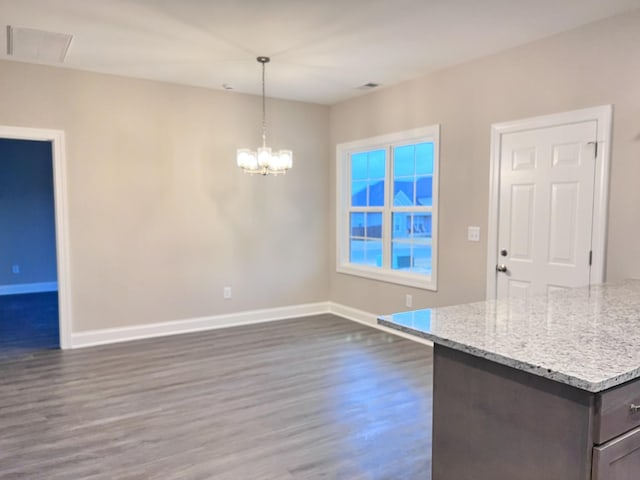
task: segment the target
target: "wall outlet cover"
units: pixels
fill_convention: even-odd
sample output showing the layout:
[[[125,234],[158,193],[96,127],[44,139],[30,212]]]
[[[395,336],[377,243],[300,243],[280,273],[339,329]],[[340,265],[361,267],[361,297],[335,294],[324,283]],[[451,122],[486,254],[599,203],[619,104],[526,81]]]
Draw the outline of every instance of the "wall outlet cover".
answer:
[[[479,242],[480,240],[480,227],[478,226],[469,226],[468,229],[468,241]]]
[[[406,307],[412,307],[412,295],[408,294],[407,294],[405,298],[405,301]]]

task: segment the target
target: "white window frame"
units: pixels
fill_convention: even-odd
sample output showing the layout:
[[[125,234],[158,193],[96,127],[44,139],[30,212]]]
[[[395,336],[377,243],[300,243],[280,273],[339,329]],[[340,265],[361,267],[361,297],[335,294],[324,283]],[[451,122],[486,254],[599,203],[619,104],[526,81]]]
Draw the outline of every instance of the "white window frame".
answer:
[[[433,125],[364,139],[345,143],[337,144],[336,152],[336,272],[413,287],[436,291],[437,287],[439,176],[439,157],[440,125]],[[392,206],[393,190],[393,146],[433,141],[434,149],[432,196],[432,207],[424,210],[432,214],[432,268],[431,275],[395,270],[391,268],[390,252],[391,246],[392,212],[403,209]],[[376,267],[349,263],[349,213],[351,197],[350,166],[350,155],[354,153],[385,148],[387,152],[386,160],[385,197],[383,212],[382,244],[383,248],[383,267]]]

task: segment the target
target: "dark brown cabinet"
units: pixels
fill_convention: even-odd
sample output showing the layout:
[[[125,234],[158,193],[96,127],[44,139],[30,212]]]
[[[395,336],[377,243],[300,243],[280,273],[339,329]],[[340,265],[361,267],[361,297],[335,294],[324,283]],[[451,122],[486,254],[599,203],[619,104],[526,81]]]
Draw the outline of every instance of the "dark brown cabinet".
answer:
[[[640,428],[637,428],[612,440],[603,445],[594,447],[593,456],[593,465],[592,480],[637,480],[640,476]]]
[[[598,393],[590,392],[436,344],[434,348],[433,437],[432,480],[489,480],[504,479],[537,480],[640,480],[640,379]]]
[[[640,476],[640,381],[634,381],[603,392],[596,395],[594,428],[595,432],[592,465],[592,480],[637,480]]]

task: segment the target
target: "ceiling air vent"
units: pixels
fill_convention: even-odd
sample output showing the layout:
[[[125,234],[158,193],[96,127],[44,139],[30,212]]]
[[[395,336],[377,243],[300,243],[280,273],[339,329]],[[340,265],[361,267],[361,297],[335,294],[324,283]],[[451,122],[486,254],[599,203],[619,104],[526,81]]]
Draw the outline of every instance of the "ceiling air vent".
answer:
[[[39,62],[40,63],[63,63],[66,57],[73,35],[45,31],[29,28],[7,26],[7,54],[14,57],[19,60]]]
[[[380,85],[380,84],[372,82],[370,82],[357,87],[357,89],[362,90],[368,90],[379,87]]]

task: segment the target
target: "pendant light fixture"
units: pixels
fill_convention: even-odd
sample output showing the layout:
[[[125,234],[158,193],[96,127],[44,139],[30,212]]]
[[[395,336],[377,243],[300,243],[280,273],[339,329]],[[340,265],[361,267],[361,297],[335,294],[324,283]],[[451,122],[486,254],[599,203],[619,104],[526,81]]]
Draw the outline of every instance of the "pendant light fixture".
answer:
[[[262,146],[256,150],[245,148],[237,149],[237,164],[245,173],[267,175],[274,175],[285,174],[292,166],[292,150],[281,150],[274,154],[266,143],[266,104],[265,81],[265,65],[270,61],[269,57],[260,56],[256,59],[262,66]]]

